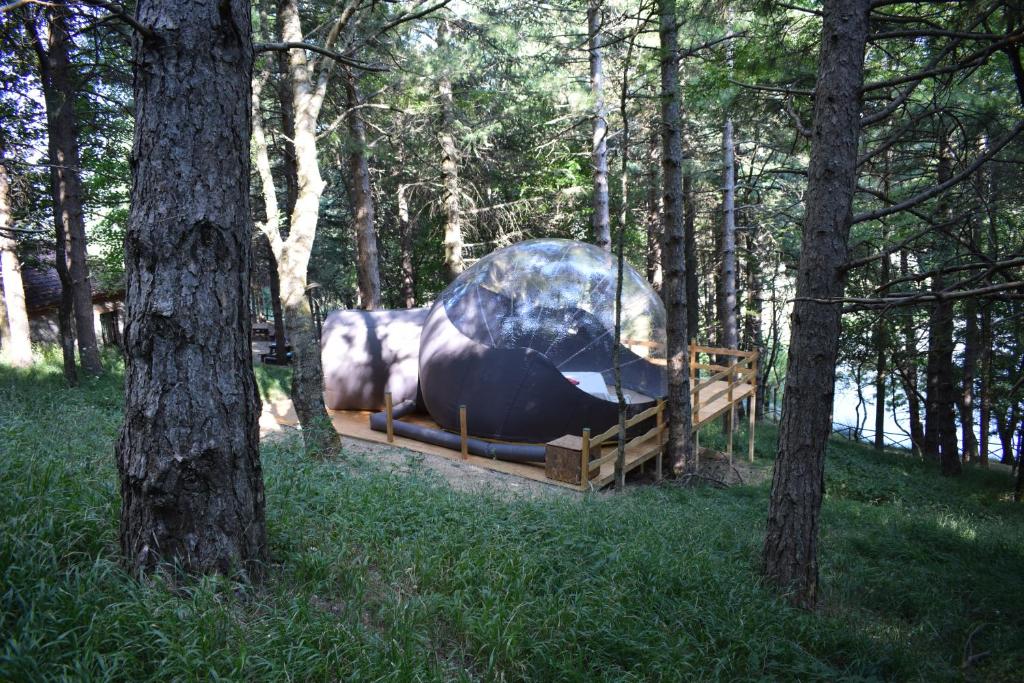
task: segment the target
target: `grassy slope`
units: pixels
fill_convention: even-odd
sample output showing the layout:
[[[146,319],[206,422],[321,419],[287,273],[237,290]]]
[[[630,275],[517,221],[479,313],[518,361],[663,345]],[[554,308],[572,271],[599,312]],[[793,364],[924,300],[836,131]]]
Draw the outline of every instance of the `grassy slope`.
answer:
[[[292,443],[264,447],[269,533],[274,564],[265,583],[253,588],[213,578],[173,587],[163,580],[136,583],[117,566],[118,497],[113,452],[120,415],[120,375],[110,376],[77,390],[65,390],[52,358],[26,373],[0,368],[0,680],[81,679],[145,680],[498,679],[510,680],[849,679],[1016,679],[1024,665],[1024,598],[1019,585],[1024,559],[1024,509],[1001,499],[1010,484],[1006,475],[974,471],[953,482],[912,460],[836,441],[830,448],[822,538],[824,608],[814,616],[787,609],[758,585],[756,569],[767,499],[767,486],[734,488],[726,491],[636,488],[624,496],[511,500],[452,491],[428,476],[394,477],[362,462],[306,462]],[[965,672],[960,668],[968,639],[970,653],[991,652]],[[766,426],[758,455],[770,458],[774,431]]]

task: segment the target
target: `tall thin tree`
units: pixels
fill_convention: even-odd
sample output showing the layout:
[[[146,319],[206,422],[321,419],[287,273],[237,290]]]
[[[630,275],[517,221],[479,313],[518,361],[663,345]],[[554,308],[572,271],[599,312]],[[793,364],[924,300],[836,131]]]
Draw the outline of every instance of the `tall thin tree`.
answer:
[[[818,595],[818,534],[824,482],[824,452],[830,432],[842,304],[827,301],[842,296],[856,177],[864,65],[871,0],[825,0],[822,11],[823,21],[805,204],[805,212],[793,310],[791,338],[777,454],[773,477],[763,555],[763,571],[767,580],[784,592],[794,604],[809,608],[816,604]]]
[[[663,204],[664,235],[663,246],[664,272],[663,294],[667,316],[667,358],[668,392],[667,396],[668,438],[667,446],[668,462],[676,473],[688,472],[694,465],[692,442],[692,418],[690,392],[687,317],[687,301],[683,191],[683,157],[681,124],[682,108],[679,74],[678,26],[675,0],[658,0],[661,104]]]

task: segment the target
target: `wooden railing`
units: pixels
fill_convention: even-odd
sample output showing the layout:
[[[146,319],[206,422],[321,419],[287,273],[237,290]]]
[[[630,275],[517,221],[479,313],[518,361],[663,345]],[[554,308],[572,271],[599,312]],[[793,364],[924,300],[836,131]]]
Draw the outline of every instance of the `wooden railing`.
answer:
[[[581,455],[581,472],[587,472],[588,476],[581,479],[584,485],[589,481],[591,475],[599,471],[603,465],[614,462],[618,455],[618,437],[621,426],[617,424],[592,438],[589,429],[583,429]],[[657,436],[656,471],[656,477],[660,480],[661,476],[664,435],[667,425],[664,418],[665,400],[658,400],[656,405],[641,412],[625,421],[626,430],[652,418],[656,418],[655,426],[647,432],[625,442],[624,448],[628,451]],[[614,440],[616,447],[609,454],[590,461],[590,454],[594,449],[599,452],[604,444]],[[652,454],[655,449],[651,449],[648,453],[641,454],[639,458],[644,459]]]
[[[699,427],[704,423],[722,414],[728,414],[730,426],[735,404],[745,396],[749,399],[748,459],[753,463],[758,364],[759,352],[718,347],[702,346],[695,343],[690,344],[690,366],[691,400],[693,408],[693,425],[696,437],[697,452],[699,458]],[[727,431],[727,451],[731,464],[733,451],[733,431],[730,427]],[[732,360],[726,366],[712,361],[713,356],[720,360],[723,356]],[[724,382],[726,386],[708,394],[712,386]],[[724,396],[726,400],[721,406],[714,408],[713,403]],[[701,363],[700,354],[708,354],[708,363]],[[701,377],[701,370],[715,373],[707,377]],[[712,414],[701,414],[704,407],[710,410]],[[738,388],[741,396],[736,398]]]

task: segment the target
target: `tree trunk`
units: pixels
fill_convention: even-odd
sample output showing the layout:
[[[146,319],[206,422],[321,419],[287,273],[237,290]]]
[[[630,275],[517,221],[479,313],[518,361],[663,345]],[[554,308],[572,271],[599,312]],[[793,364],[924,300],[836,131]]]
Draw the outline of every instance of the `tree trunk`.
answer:
[[[738,348],[736,236],[735,213],[735,150],[733,140],[733,125],[730,118],[725,124],[723,136],[724,174],[723,222],[718,241],[720,267],[717,280],[716,307],[720,331],[718,346],[733,349]],[[722,417],[722,430],[725,434],[732,430],[735,423],[735,409],[725,411]],[[729,356],[718,356],[719,365],[730,365],[736,358]]]
[[[955,412],[956,395],[953,379],[954,325],[952,301],[938,301],[933,306],[929,330],[929,345],[927,399],[925,432],[926,456],[939,460],[943,474],[948,476],[960,474],[961,469],[956,435]],[[937,275],[933,280],[933,291],[942,291],[945,282]]]
[[[921,411],[919,391],[917,356],[918,355],[912,310],[908,309],[903,314],[902,330],[903,334],[903,347],[899,369],[905,396],[907,400],[911,439],[912,453],[919,457],[923,455],[925,442],[923,426],[921,422]],[[900,277],[907,277],[909,273],[908,253],[906,249],[900,249]]]
[[[758,351],[758,364],[756,370],[756,386],[757,394],[755,418],[758,421],[762,420],[765,403],[765,389],[767,385],[763,328],[763,312],[764,306],[760,264],[757,253],[757,234],[752,227],[747,233],[747,255],[746,268],[748,303],[748,311],[745,317],[745,334],[749,348]]]
[[[837,352],[840,329],[841,305],[816,303],[808,300],[842,297],[844,286],[843,264],[847,261],[849,232],[856,175],[864,54],[868,31],[870,0],[826,0],[823,7],[823,25],[812,134],[812,145],[805,198],[806,207],[792,318],[792,331],[777,454],[772,485],[763,556],[765,578],[785,593],[792,604],[813,609],[818,597],[818,532],[824,481],[824,453],[831,426]]]
[[[875,325],[874,334],[874,344],[876,353],[875,374],[875,387],[874,448],[879,451],[885,450],[885,400],[887,392],[888,354],[888,325],[884,315],[880,314]],[[880,259],[879,268],[879,283],[887,283],[890,279],[890,269],[889,256]],[[882,242],[886,242],[886,236],[883,228]]]
[[[987,468],[989,464],[988,457],[990,438],[992,406],[991,395],[991,376],[992,372],[991,361],[992,352],[991,315],[987,306],[982,312],[980,325],[981,349],[980,366],[981,370],[979,423],[980,427],[979,459],[982,467]]]
[[[81,366],[86,375],[99,375],[103,370],[97,345],[91,286],[87,261],[85,228],[82,201],[81,169],[78,146],[78,134],[74,111],[75,87],[69,59],[69,38],[66,25],[66,7],[59,4],[48,9],[45,14],[48,22],[47,63],[42,81],[46,104],[52,186],[56,208],[59,195],[60,216],[68,239],[69,274],[74,313],[75,330]]]
[[[648,280],[656,291],[660,293],[662,287],[663,275],[661,240],[661,183],[658,161],[659,157],[660,131],[657,126],[652,125],[650,131],[647,182],[646,211],[647,245],[646,263]]]
[[[413,248],[415,236],[415,228],[414,219],[409,212],[409,196],[412,186],[405,184],[400,184],[397,193],[398,217],[399,226],[402,280],[401,287],[401,295],[404,306],[408,309],[415,307],[415,275],[413,257]]]
[[[667,315],[668,437],[667,448],[668,462],[676,474],[693,471],[695,460],[692,445],[692,417],[690,396],[688,343],[684,205],[682,187],[683,163],[681,124],[682,106],[678,72],[679,64],[678,32],[674,0],[658,0],[659,24],[659,56],[660,60],[664,238],[663,242],[664,270],[663,296]]]
[[[63,364],[63,373],[68,386],[76,386],[78,381],[75,353],[74,312],[74,303],[68,257],[68,241],[59,201],[55,200],[53,209],[54,213],[55,241],[55,266],[61,285],[61,296],[58,308],[58,324]],[[51,180],[56,173],[51,167]]]
[[[249,188],[250,81],[252,73],[250,10],[247,0],[186,5],[170,0],[152,0],[139,6],[136,19],[153,31],[154,37],[134,40],[136,128],[130,220],[126,237],[125,417],[117,449],[122,498],[120,542],[127,563],[138,572],[153,570],[159,563],[172,562],[191,572],[259,573],[267,557],[263,485],[259,453],[259,399],[251,363],[249,297],[251,254]]]
[[[346,72],[345,86],[349,111],[348,120],[352,148],[349,161],[351,197],[357,241],[358,285],[362,307],[366,310],[378,310],[381,306],[380,280],[374,204],[371,190],[368,166],[365,126],[359,107],[361,102],[354,74],[350,70]]]
[[[1000,439],[1002,454],[1000,461],[1001,464],[1013,466],[1014,462],[1014,457],[1013,440],[1017,425],[1019,411],[1017,405],[1013,404],[1004,415],[1000,410],[996,412],[997,431]]]
[[[602,0],[589,0],[587,10],[591,94],[594,100],[594,113],[591,157],[593,186],[592,205],[592,224],[595,245],[609,252],[611,248],[607,148],[607,109],[604,98],[603,58],[602,53]]]
[[[458,171],[459,155],[455,140],[455,119],[452,86],[447,68],[442,68],[438,85],[438,92],[441,108],[440,128],[438,137],[442,155],[441,160],[441,180],[443,188],[443,202],[445,213],[444,242],[444,266],[446,279],[450,282],[464,271],[460,194]],[[447,49],[449,38],[449,27],[447,21],[441,21],[438,32],[438,45],[440,49]]]
[[[316,127],[333,62],[324,65],[314,85],[311,67],[303,50],[289,50],[288,55],[288,79],[292,89],[291,100],[294,106],[294,129],[292,138],[295,160],[297,193],[289,221],[287,239],[283,241],[277,227],[265,226],[277,259],[286,332],[293,354],[291,398],[301,425],[303,440],[307,453],[328,454],[340,449],[340,439],[327,414],[323,399],[323,381],[319,341],[306,291],[308,265],[318,223],[320,199],[325,185],[320,173],[316,144]],[[304,42],[297,0],[281,0],[279,8],[282,42]]]
[[[295,96],[291,76],[290,51],[281,51],[276,53],[276,58],[278,73],[277,86],[281,125],[281,167],[285,182],[285,205],[282,213],[280,229],[282,236],[286,238],[290,235],[290,220],[296,204],[299,190],[296,151],[293,141],[295,130]],[[297,21],[297,11],[295,7],[295,0],[279,0],[275,21],[277,34],[284,40],[286,32],[284,24],[286,19]],[[294,38],[294,26],[290,31]]]
[[[30,328],[26,308],[25,297],[20,264],[16,251],[17,243],[5,229],[12,227],[12,213],[8,177],[6,168],[0,160],[0,270],[2,274],[5,322],[0,346],[5,354],[7,362],[16,367],[28,367],[32,362],[32,351],[30,337]]]
[[[723,143],[725,173],[724,180],[723,220],[719,243],[720,249],[719,254],[720,266],[717,295],[717,309],[721,335],[718,340],[718,345],[727,348],[738,348],[737,303],[735,197],[735,177],[733,131],[732,120],[727,120],[724,127]],[[718,361],[724,365],[732,360],[723,357]]]
[[[963,452],[962,457],[963,462],[976,462],[978,458],[978,441],[974,431],[975,425],[974,417],[975,403],[974,387],[976,370],[978,358],[978,318],[977,301],[971,297],[964,301],[963,311],[965,318],[965,338],[962,374],[962,390],[959,405],[962,433]]]
[[[687,326],[687,333],[691,339],[699,339],[700,285],[698,279],[698,263],[695,232],[696,206],[693,189],[693,178],[692,171],[688,165],[683,171],[682,179],[684,236],[685,287]]]

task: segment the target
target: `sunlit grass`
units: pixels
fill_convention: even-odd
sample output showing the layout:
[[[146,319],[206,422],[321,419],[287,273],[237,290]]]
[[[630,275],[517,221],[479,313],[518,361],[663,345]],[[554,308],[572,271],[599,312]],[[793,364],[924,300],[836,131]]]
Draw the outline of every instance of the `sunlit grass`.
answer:
[[[56,354],[25,371],[0,370],[0,680],[657,680],[1018,679],[1023,663],[1024,599],[1018,585],[1024,558],[1024,508],[1000,500],[1011,481],[1003,474],[969,470],[961,480],[943,479],[932,465],[837,440],[830,446],[822,535],[823,608],[816,615],[793,611],[758,584],[757,571],[768,484],[724,490],[637,487],[620,496],[512,498],[454,491],[428,475],[397,476],[367,463],[310,461],[296,442],[284,440],[263,446],[272,563],[265,583],[250,587],[215,578],[171,586],[159,578],[141,584],[125,576],[117,561],[118,492],[113,450],[121,417],[121,379],[118,368],[73,390],[64,388]],[[770,466],[776,430],[759,427],[758,458]],[[259,371],[263,392],[286,385],[287,370]],[[712,448],[721,436],[710,426],[701,439]],[[745,438],[738,437],[736,453],[745,458]],[[965,657],[987,653],[962,670]]]

